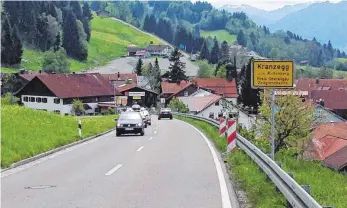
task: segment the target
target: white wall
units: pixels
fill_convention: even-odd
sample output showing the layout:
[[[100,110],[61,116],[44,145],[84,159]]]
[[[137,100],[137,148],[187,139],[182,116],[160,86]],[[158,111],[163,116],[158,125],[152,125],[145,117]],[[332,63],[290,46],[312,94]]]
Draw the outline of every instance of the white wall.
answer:
[[[63,105],[63,99],[60,99],[60,104],[58,104],[54,103],[54,99],[58,97],[42,96],[22,95],[21,98],[21,100],[25,107],[27,107],[32,109],[47,110],[48,112],[52,112],[56,110],[60,111],[61,116],[62,115],[67,114],[71,114],[72,106],[72,104],[69,104]],[[92,109],[85,111],[87,113],[94,113],[96,108],[98,108],[98,104],[96,103],[87,103]],[[36,102],[36,98],[38,97],[43,98],[47,98],[47,103],[40,103]],[[35,102],[29,102],[30,101],[30,97],[35,97]],[[24,97],[28,97],[28,102],[25,102],[24,101]]]
[[[218,113],[222,111],[223,107],[219,101],[219,105],[217,106],[214,104],[211,105],[204,110],[198,113],[197,115],[200,116],[207,118],[209,118],[210,113],[212,112],[214,113],[214,117],[216,118],[218,117]]]
[[[223,98],[226,100],[230,101],[235,105],[237,105],[237,98]]]

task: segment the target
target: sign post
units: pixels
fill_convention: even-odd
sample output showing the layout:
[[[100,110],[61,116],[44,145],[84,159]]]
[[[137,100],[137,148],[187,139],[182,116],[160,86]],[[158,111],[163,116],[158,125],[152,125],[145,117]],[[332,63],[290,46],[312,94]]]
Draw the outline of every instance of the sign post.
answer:
[[[272,89],[271,100],[271,158],[275,161],[275,89],[294,88],[294,62],[291,60],[273,60],[265,59],[257,60],[253,59],[251,65],[252,77],[251,84],[252,88],[257,89]]]

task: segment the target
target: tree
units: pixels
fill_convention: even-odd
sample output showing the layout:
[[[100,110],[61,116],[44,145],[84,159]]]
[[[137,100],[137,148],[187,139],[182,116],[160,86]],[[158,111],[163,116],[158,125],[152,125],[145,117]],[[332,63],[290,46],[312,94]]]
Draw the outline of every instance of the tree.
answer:
[[[59,50],[55,52],[51,51],[46,52],[43,59],[42,66],[43,71],[47,73],[53,73],[51,72],[60,73],[68,73],[70,70],[70,63],[67,58],[65,50],[62,48],[59,49]]]
[[[156,58],[154,65],[153,71],[154,73],[156,86],[155,88],[157,92],[161,93],[161,85],[162,81],[161,76],[161,70],[158,62],[158,58]]]
[[[2,13],[1,11],[1,26],[2,24],[1,31],[1,63],[7,65],[19,64],[21,62],[23,51],[21,39],[19,37],[18,30],[16,27],[12,27],[8,18],[7,14],[3,11]]]
[[[198,64],[199,68],[197,73],[197,77],[202,78],[211,78],[213,75],[213,70],[214,72],[213,66],[207,63],[207,61],[203,60],[205,61],[203,61],[199,63]]]
[[[77,59],[81,61],[86,60],[88,55],[88,50],[85,38],[86,38],[82,24],[78,24],[74,14],[70,9],[67,13],[66,17],[64,18],[63,35],[63,46],[65,49],[67,53],[67,55],[73,58]]]
[[[78,99],[74,99],[73,101],[72,108],[72,113],[75,115],[80,115],[84,113],[85,111],[84,106],[82,101]]]
[[[251,59],[248,64],[244,71],[245,72],[241,72],[240,81],[240,91],[238,99],[238,103],[242,103],[244,106],[253,107],[256,112],[260,103],[260,90],[251,88],[251,77],[252,79],[251,70],[252,59]]]
[[[178,25],[176,29],[176,31],[174,41],[174,45],[178,47],[182,44],[183,46],[187,46],[188,44],[188,34],[184,26],[180,25]]]
[[[169,82],[178,83],[179,83],[183,80],[188,80],[188,78],[185,74],[185,70],[184,72],[185,67],[185,63],[181,62],[180,59],[180,54],[177,47],[173,52],[172,52],[170,57],[169,60],[171,62],[169,68],[168,79],[169,77]]]
[[[219,57],[219,46],[218,41],[216,37],[214,37],[214,43],[213,47],[211,51],[210,59],[210,63],[214,64],[218,63]]]
[[[189,111],[188,107],[180,100],[176,97],[175,97],[170,101],[169,106],[170,108],[177,111],[181,113],[188,113]]]
[[[60,49],[61,45],[61,39],[60,32],[59,32],[56,38],[56,40],[53,47],[53,51],[56,52]]]
[[[224,63],[222,66],[221,64],[218,68],[218,71],[216,68],[216,77],[219,78],[226,78],[226,74],[227,70],[226,71],[226,66]]]
[[[19,98],[18,98],[14,96],[13,95],[11,92],[7,92],[4,97],[1,98],[1,104],[4,105],[14,105],[18,104]]]
[[[84,31],[86,34],[87,35],[86,40],[89,42],[91,35],[90,21],[91,21],[93,17],[91,11],[89,7],[89,5],[86,1],[83,5],[83,16],[82,20]]]
[[[200,30],[198,25],[195,25],[193,29],[193,37],[195,38],[199,38],[200,36]]]
[[[145,67],[144,68],[142,72],[142,75],[145,76],[148,81],[148,85],[149,84],[151,89],[156,91],[159,92],[160,92],[161,82],[161,76],[160,69],[159,67],[157,57],[154,66],[150,63]]]
[[[82,9],[83,11],[83,17],[90,21],[93,19],[93,16],[90,8],[88,2],[85,2],[83,5]]]
[[[206,60],[204,59],[209,60],[210,58],[210,53],[207,45],[207,41],[206,39],[203,43],[200,53],[200,59],[202,60]]]
[[[275,113],[275,152],[277,152],[283,148],[296,148],[297,152],[302,152],[304,146],[309,136],[310,129],[312,128],[314,120],[314,106],[309,102],[303,102],[301,98],[297,96],[293,95],[287,95],[283,96],[277,96],[275,104],[277,109]],[[261,113],[264,122],[260,125],[260,129],[262,134],[265,138],[269,138],[271,131],[271,100],[268,94],[264,95],[263,104],[259,109]]]
[[[230,60],[229,59],[230,55],[229,50],[229,46],[227,41],[223,41],[221,45],[220,56],[220,61]]]
[[[70,6],[73,12],[78,20],[82,21],[83,17],[83,15],[80,3],[78,2],[80,1],[71,1],[70,4]]]
[[[138,76],[141,76],[142,74],[142,70],[143,62],[141,58],[139,58],[135,68],[134,71]]]
[[[236,83],[237,83],[237,69],[235,61],[236,63],[236,57],[234,57],[234,64],[229,63],[227,64],[226,65],[226,78],[228,81],[232,81],[234,78]]]
[[[246,37],[245,36],[243,32],[243,30],[240,30],[237,36],[237,40],[238,44],[243,45],[241,46],[246,47],[247,43]]]

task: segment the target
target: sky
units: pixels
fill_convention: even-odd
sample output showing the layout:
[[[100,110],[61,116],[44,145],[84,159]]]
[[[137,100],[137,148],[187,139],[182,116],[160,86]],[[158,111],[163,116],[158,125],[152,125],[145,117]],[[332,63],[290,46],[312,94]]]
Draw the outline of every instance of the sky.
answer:
[[[278,9],[286,5],[292,5],[300,3],[313,2],[317,2],[314,0],[206,0],[214,6],[218,8],[222,6],[227,4],[236,5],[246,4],[251,6],[269,11]],[[330,2],[335,3],[340,2],[340,0],[329,0]],[[192,0],[194,2],[198,0]]]

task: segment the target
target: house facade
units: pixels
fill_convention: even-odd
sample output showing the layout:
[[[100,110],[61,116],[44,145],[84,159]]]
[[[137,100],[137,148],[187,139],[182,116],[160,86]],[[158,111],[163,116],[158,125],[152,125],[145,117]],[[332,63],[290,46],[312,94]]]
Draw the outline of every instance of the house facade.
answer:
[[[114,97],[121,94],[116,90],[112,86],[108,81],[98,74],[49,74],[45,75],[37,75],[26,85],[19,91],[16,94],[20,99],[23,106],[34,109],[58,113],[63,115],[68,114],[73,114],[72,110],[72,106],[74,99],[82,100],[86,115],[87,114],[100,112],[98,104],[100,102],[107,102],[114,101]]]
[[[172,51],[171,47],[167,45],[149,45],[148,47],[147,45],[146,51],[152,56],[159,56],[170,55]]]

